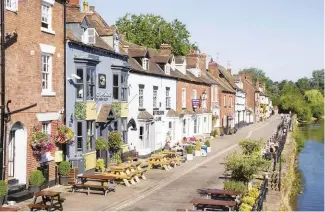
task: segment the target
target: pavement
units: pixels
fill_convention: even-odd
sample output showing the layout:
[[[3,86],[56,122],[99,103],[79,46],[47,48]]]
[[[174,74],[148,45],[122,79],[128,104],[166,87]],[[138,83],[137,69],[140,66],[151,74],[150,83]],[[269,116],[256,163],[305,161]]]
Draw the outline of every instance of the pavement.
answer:
[[[277,127],[281,120],[280,116],[276,115],[265,121],[251,125],[241,129],[235,134],[217,138],[210,141],[212,150],[207,157],[195,157],[193,161],[187,161],[179,166],[169,171],[155,169],[149,170],[146,174],[147,179],[128,188],[122,185],[117,185],[116,192],[108,193],[106,197],[101,193],[88,195],[80,192],[72,193],[61,187],[54,187],[50,190],[60,190],[66,199],[64,203],[64,210],[71,211],[166,211],[174,211],[177,209],[191,209],[192,205],[188,202],[192,199],[200,196],[197,193],[197,189],[204,188],[223,188],[223,180],[222,176],[224,172],[223,162],[226,156],[231,152],[239,149],[238,145],[239,141],[249,138],[257,139],[261,138],[265,140],[271,137],[275,132]]]

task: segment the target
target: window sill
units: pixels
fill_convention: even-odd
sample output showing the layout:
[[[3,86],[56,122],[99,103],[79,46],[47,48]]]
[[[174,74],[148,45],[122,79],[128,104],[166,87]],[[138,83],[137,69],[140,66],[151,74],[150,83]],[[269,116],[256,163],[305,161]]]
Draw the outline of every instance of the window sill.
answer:
[[[49,34],[55,35],[55,33],[52,29],[48,29],[43,27],[41,27],[41,31]]]
[[[154,110],[158,110],[160,109],[156,107],[154,108],[152,109]]]
[[[52,96],[52,97],[56,96],[56,93],[55,92],[47,91],[42,91],[41,95],[44,96]]]
[[[16,9],[14,9],[9,7],[5,7],[6,10],[17,14],[18,10]]]
[[[137,110],[141,111],[145,111],[147,109],[143,108],[140,108]]]

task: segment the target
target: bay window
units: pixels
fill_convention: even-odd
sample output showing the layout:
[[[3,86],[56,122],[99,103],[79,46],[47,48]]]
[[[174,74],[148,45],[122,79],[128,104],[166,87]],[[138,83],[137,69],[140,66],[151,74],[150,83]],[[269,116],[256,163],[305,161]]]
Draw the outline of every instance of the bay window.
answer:
[[[82,101],[91,100],[95,100],[95,84],[96,86],[95,79],[95,74],[96,72],[95,67],[77,67],[76,72],[76,74],[78,77],[75,81],[74,83],[76,88],[76,99]]]
[[[90,120],[86,122],[87,124],[87,151],[93,151],[95,146],[94,143],[95,143],[94,128],[95,128],[94,125],[95,121],[94,120]]]

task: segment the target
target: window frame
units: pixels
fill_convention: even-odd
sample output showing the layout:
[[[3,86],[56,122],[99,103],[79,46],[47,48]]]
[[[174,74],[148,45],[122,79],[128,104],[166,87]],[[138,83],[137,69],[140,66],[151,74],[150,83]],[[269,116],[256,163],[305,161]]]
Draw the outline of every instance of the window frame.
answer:
[[[186,135],[186,119],[183,119],[183,124],[182,122],[183,126],[183,133],[181,134]]]
[[[158,86],[153,86],[153,107],[154,109],[158,109],[159,108],[158,105]]]
[[[224,101],[223,101],[225,109],[227,107],[226,102],[226,95],[224,95],[223,98]]]
[[[86,120],[86,152],[91,152],[95,151],[95,142],[96,138],[95,127],[95,120]],[[89,125],[87,124],[91,124],[91,133],[90,135],[88,129]],[[91,138],[90,142],[89,143],[90,147],[89,149],[88,143],[88,139]]]
[[[127,118],[121,118],[121,133],[122,139],[125,145],[126,144],[128,143],[128,135],[127,122]]]
[[[55,2],[54,0],[42,0],[41,7],[41,31],[47,33],[55,35],[55,32],[53,30],[53,6]],[[44,12],[43,7],[47,7],[48,9],[47,14],[46,12],[46,17],[42,15],[44,15],[43,10]],[[43,22],[43,17],[47,19],[46,22],[44,20]],[[46,26],[42,24],[47,24],[47,26]]]
[[[192,91],[192,99],[197,99],[197,91],[198,90],[194,89]]]
[[[78,78],[74,80],[74,84],[79,86],[80,85],[84,85],[82,86],[83,90],[83,96],[82,98],[78,98],[78,90],[76,86],[76,90],[75,97],[76,101],[96,101],[96,80],[97,78],[96,73],[97,73],[95,65],[91,65],[85,64],[87,65],[76,65],[75,70],[75,74],[79,76],[78,73],[78,69],[83,70],[83,74],[82,81],[78,82]],[[88,82],[87,75],[88,77],[88,71],[92,71],[93,81],[94,82]],[[89,96],[93,98],[90,98],[88,96],[88,90],[91,85],[93,88],[93,96]]]
[[[86,90],[85,88],[86,94],[86,100],[89,101],[95,101],[96,93],[96,68],[89,66],[87,66],[86,69],[86,78],[83,80],[85,80]],[[88,97],[89,89],[92,85],[93,90],[91,91],[93,91],[91,96],[89,96]],[[88,81],[88,72],[91,72],[89,76],[92,76],[89,78],[93,80],[92,81]]]
[[[128,75],[124,73],[120,73],[120,82],[119,86],[121,87],[120,93],[121,97],[120,96],[120,101],[128,101],[128,87],[127,83]],[[123,78],[123,83],[122,81]]]
[[[49,121],[43,121],[42,124],[42,133],[43,133],[47,135],[51,135],[51,122]],[[46,133],[44,130],[44,126],[46,126]]]
[[[166,109],[170,109],[171,107],[171,100],[170,91],[170,87],[166,87],[166,92],[165,90],[166,94],[165,92],[166,98]]]
[[[120,97],[119,99],[120,94],[120,90],[119,85],[120,85],[119,80],[119,74],[117,73],[113,73],[113,84],[112,82],[113,90],[113,94],[112,97],[113,95],[113,100],[118,101],[119,101]],[[114,84],[115,79],[117,79],[117,85]],[[116,91],[114,91],[114,89],[116,89],[117,87],[117,92],[118,93],[115,93]],[[115,95],[117,94],[117,95],[117,99]]]
[[[42,52],[41,57],[41,63],[42,81],[42,94],[49,93],[53,92],[52,91],[52,73],[53,67],[52,63],[53,59],[52,54]],[[43,85],[43,74],[46,74],[47,76],[47,88],[44,88]],[[47,63],[44,63],[43,57],[46,57]],[[46,64],[47,69],[45,72],[44,67]]]
[[[84,146],[83,141],[84,143],[83,130],[84,132],[83,125],[83,121],[78,121],[77,119],[76,124],[76,133],[75,135],[76,143],[75,147],[76,145],[76,151],[77,153],[81,153],[85,152],[82,150],[84,150]],[[81,148],[78,148],[78,142],[79,144],[78,138],[81,138]],[[79,131],[78,126],[79,122],[81,125],[81,132],[80,134],[82,135],[79,135]]]
[[[141,126],[143,125],[139,126],[139,140],[143,141],[144,139],[144,134],[145,126]],[[141,132],[141,128],[142,130],[142,135]]]
[[[149,68],[149,59],[147,58],[142,58],[142,68],[147,71]]]
[[[186,108],[186,88],[182,88],[182,108]]]
[[[170,68],[171,68],[169,63],[165,64],[164,68],[165,74],[170,75]]]
[[[18,11],[18,5],[19,1],[17,0],[5,0],[5,9],[9,11],[16,12]],[[7,5],[10,3],[10,6]]]
[[[138,97],[138,103],[139,109],[144,109],[144,90],[145,86],[141,84],[139,84]]]

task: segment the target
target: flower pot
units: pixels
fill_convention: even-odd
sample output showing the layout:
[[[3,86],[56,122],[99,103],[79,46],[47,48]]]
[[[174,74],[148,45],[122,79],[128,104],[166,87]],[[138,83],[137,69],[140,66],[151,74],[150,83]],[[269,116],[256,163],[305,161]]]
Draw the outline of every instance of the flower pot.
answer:
[[[211,147],[207,147],[207,152],[210,153],[211,151]]]
[[[199,151],[195,150],[195,156],[201,156],[201,151]]]
[[[187,160],[192,161],[194,159],[193,154],[187,154]]]
[[[40,191],[41,190],[40,186],[32,185],[29,186],[29,191],[35,193]]]
[[[68,186],[68,176],[60,176],[60,184],[64,186]]]

